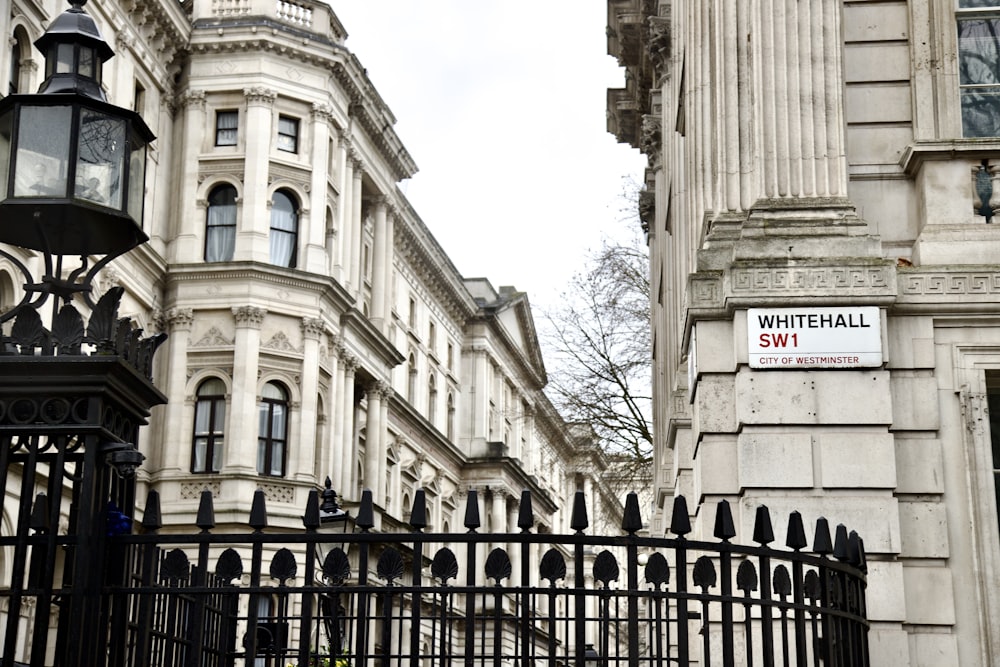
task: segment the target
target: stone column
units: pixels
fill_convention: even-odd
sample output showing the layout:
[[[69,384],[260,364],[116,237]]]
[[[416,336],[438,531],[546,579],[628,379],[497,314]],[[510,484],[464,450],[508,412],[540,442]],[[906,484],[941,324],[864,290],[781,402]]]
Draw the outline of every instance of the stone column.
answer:
[[[257,446],[258,435],[257,428],[257,397],[260,339],[260,328],[267,311],[262,308],[251,306],[232,307],[236,327],[234,344],[233,391],[230,403],[231,411],[224,455],[224,465],[227,471],[248,474],[256,474]]]
[[[341,346],[338,350],[341,370],[339,377],[340,399],[337,404],[338,415],[334,437],[332,466],[337,475],[333,480],[339,479],[340,492],[353,499],[359,499],[357,472],[359,460],[359,454],[355,438],[356,430],[355,389],[356,371],[358,367],[358,360]]]
[[[177,427],[187,422],[184,418],[186,402],[187,368],[187,357],[190,334],[193,323],[193,309],[174,308],[167,313],[167,320],[169,324],[167,378],[166,392],[168,399],[166,410],[166,423],[172,427],[164,430],[163,445],[160,452],[159,468],[163,471],[175,471],[180,472],[190,470],[191,442],[191,430]]]
[[[312,108],[312,130],[310,194],[310,224],[308,228],[303,228],[305,238],[304,255],[299,263],[299,267],[311,273],[325,274],[328,268],[328,261],[326,255],[326,199],[329,158],[329,124],[333,109],[328,105],[315,103]]]
[[[378,472],[379,488],[382,489],[383,499],[382,504],[385,508],[388,504],[388,458],[389,436],[387,429],[389,401],[394,393],[390,384],[379,381],[379,391],[381,398],[379,413],[379,425],[380,429],[379,438],[378,463]]]
[[[338,185],[339,193],[336,212],[337,218],[338,232],[334,241],[334,250],[331,258],[332,266],[332,277],[343,284],[348,278],[349,264],[347,243],[350,237],[351,224],[350,218],[353,207],[352,201],[353,187],[353,162],[349,157],[351,149],[350,136],[342,129],[339,133],[338,159],[340,164]]]
[[[246,147],[242,226],[238,228],[234,260],[239,261],[251,260],[268,263],[270,259],[268,178],[270,153],[273,130],[273,105],[277,95],[275,91],[261,87],[244,88],[246,103]]]
[[[352,186],[350,224],[350,233],[344,240],[346,252],[345,261],[350,268],[349,290],[354,297],[357,304],[359,304],[362,292],[361,273],[361,251],[363,234],[362,207],[363,178],[364,172],[360,158],[352,154],[353,165],[352,176]]]
[[[372,299],[371,318],[372,322],[381,332],[385,333],[385,326],[387,319],[387,284],[386,280],[389,261],[390,243],[387,233],[388,229],[387,214],[388,199],[385,195],[375,198],[374,215],[374,243],[372,281]]]
[[[381,420],[382,393],[380,383],[372,381],[366,389],[367,405],[366,421],[365,474],[364,486],[372,490],[373,500],[380,507],[384,507],[385,501],[385,488],[378,486],[385,477],[379,471],[385,467],[384,456],[380,462],[379,458],[382,450],[382,446],[384,426]]]
[[[301,399],[299,441],[298,447],[289,447],[289,476],[315,484],[317,480],[316,454],[317,410],[319,379],[319,351],[320,337],[326,328],[323,320],[318,318],[302,318],[301,327],[304,349],[301,379]]]
[[[204,256],[204,218],[199,219],[193,214],[198,186],[198,157],[202,149],[206,124],[205,90],[188,90],[178,98],[183,110],[183,138],[180,150],[180,163],[188,166],[181,173],[173,186],[179,193],[175,207],[171,213],[172,223],[175,233],[168,252],[169,262],[186,263],[201,261]]]

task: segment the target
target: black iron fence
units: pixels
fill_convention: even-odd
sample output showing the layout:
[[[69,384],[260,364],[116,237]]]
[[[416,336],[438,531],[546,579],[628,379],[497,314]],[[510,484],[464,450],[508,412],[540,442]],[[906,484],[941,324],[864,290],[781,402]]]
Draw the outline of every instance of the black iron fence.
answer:
[[[718,504],[714,542],[687,540],[690,529],[685,499],[677,498],[669,537],[641,537],[638,502],[633,494],[627,501],[620,537],[590,535],[582,493],[576,496],[571,522],[573,535],[534,534],[530,495],[521,498],[518,534],[480,534],[475,491],[470,491],[465,534],[425,534],[423,494],[418,492],[411,515],[412,533],[376,533],[370,496],[366,493],[354,519],[324,525],[316,492],[311,494],[301,530],[276,532],[268,528],[263,492],[255,494],[247,530],[216,532],[211,494],[203,493],[195,534],[161,534],[158,496],[151,491],[141,524],[131,529],[126,518],[113,510],[108,519],[109,538],[96,629],[102,665],[144,666],[352,667],[356,665],[443,667],[451,666],[718,665],[811,665],[863,667],[868,664],[864,550],[860,538],[839,525],[833,534],[820,518],[809,555],[805,528],[797,512],[789,517],[786,549],[775,549],[769,512],[759,507],[751,547],[731,543],[736,532],[728,503]],[[59,624],[65,620],[72,583],[34,571],[37,550],[52,550],[52,535],[38,531],[22,540],[0,537],[0,544],[26,550],[26,568],[0,595],[6,609],[48,609],[47,615],[23,615],[4,639],[5,655],[47,655],[39,664],[78,664],[51,660]],[[60,552],[73,553],[73,537],[56,538]],[[47,651],[24,646],[31,641],[48,643]]]

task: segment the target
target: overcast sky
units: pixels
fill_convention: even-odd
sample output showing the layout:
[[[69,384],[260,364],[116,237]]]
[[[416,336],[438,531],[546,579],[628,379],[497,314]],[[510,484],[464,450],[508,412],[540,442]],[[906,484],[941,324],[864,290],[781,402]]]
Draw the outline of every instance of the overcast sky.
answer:
[[[639,182],[646,158],[606,133],[606,88],[624,86],[624,72],[606,52],[606,5],[604,0],[329,0],[349,34],[347,46],[357,55],[375,86],[397,119],[396,131],[419,167],[419,173],[401,185],[413,206],[464,277],[486,277],[497,287],[510,284],[527,293],[535,306],[551,303],[581,266],[587,249],[599,246],[603,234],[622,236],[622,176],[630,175]]]

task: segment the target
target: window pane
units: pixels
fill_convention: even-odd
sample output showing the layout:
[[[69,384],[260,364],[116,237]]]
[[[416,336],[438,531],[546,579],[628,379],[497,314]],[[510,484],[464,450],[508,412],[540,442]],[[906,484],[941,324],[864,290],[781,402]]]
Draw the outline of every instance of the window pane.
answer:
[[[209,205],[207,210],[205,260],[211,262],[230,261],[233,257],[236,233],[236,190],[231,186],[220,186],[211,192],[208,199]]]
[[[224,442],[221,438],[217,438],[214,442],[212,461],[212,472],[219,472],[222,468],[222,455]]]
[[[968,137],[993,137],[1000,136],[1000,87],[995,89],[963,88],[961,92],[961,102],[963,126],[963,136]]]
[[[270,470],[270,474],[276,476],[281,476],[284,474],[283,467],[284,444],[280,442],[273,443],[272,456]]]
[[[298,120],[282,116],[278,120],[278,126],[277,149],[288,152],[297,152]]]
[[[1000,0],[959,0],[959,8],[972,8],[995,7],[1000,6]]]
[[[997,37],[1000,33],[1000,19],[999,18],[958,20],[960,82],[962,85],[977,84],[1000,84],[1000,42]]]
[[[37,197],[66,196],[66,185],[72,109],[68,106],[40,107],[22,107],[18,136],[14,190],[14,197]]]
[[[237,145],[238,112],[234,111],[219,111],[216,116],[216,146],[222,146]]]
[[[196,405],[195,424],[195,434],[206,434],[209,430],[209,422],[211,411],[211,400],[199,400]]]
[[[192,464],[192,472],[205,472],[207,444],[207,440],[204,438],[197,438],[194,444],[194,448]]]

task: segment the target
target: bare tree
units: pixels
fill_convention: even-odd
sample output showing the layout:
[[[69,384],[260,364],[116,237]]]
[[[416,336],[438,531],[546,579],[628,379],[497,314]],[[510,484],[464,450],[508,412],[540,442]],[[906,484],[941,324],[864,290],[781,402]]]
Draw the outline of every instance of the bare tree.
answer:
[[[588,256],[585,267],[562,294],[560,305],[542,311],[547,322],[543,333],[549,377],[547,394],[566,420],[591,426],[604,444],[607,455],[621,464],[621,474],[628,477],[651,462],[652,446],[651,401],[651,349],[648,253],[639,225],[633,221],[631,243],[606,239],[600,248]]]

